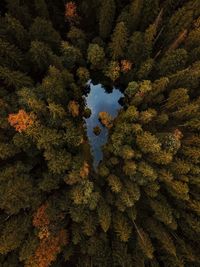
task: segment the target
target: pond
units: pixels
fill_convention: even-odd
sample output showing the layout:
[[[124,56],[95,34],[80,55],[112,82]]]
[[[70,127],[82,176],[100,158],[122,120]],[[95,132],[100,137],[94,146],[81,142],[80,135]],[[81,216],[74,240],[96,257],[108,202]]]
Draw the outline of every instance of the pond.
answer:
[[[102,150],[102,146],[107,143],[108,133],[108,129],[101,124],[99,120],[99,112],[107,112],[114,118],[117,116],[118,112],[122,107],[118,102],[123,95],[118,88],[114,88],[109,92],[100,84],[95,85],[91,82],[89,82],[90,90],[88,94],[85,98],[86,98],[86,107],[91,108],[91,114],[90,118],[85,119],[87,131],[87,136],[90,144],[91,152],[93,159],[93,163],[94,169],[96,169],[103,156]],[[99,126],[102,132],[98,136],[94,134],[93,130],[95,126]]]

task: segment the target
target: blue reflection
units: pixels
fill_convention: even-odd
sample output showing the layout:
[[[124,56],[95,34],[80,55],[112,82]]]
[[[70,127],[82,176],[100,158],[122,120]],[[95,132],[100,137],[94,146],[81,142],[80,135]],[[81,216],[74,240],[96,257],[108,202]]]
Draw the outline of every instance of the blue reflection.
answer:
[[[103,156],[102,150],[102,146],[107,142],[108,134],[108,130],[100,123],[98,118],[99,112],[106,111],[114,118],[117,116],[118,112],[121,108],[121,106],[118,101],[123,95],[120,90],[115,88],[110,92],[106,92],[105,88],[100,84],[94,85],[90,82],[90,91],[86,98],[86,106],[91,109],[92,114],[89,119],[85,119],[87,130],[87,134],[91,148],[91,152],[93,156],[93,163],[95,170]],[[101,129],[101,132],[99,136],[96,136],[93,132],[93,128],[98,125]]]

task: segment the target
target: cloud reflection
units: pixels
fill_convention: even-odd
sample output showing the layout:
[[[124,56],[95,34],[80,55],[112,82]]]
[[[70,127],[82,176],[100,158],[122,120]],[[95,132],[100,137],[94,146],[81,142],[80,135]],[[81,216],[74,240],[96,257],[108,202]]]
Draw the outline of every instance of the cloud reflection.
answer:
[[[90,118],[86,119],[87,134],[91,148],[91,152],[93,156],[94,160],[94,167],[96,168],[98,165],[103,156],[101,147],[107,142],[108,132],[106,128],[102,126],[98,119],[98,116],[99,112],[104,111],[108,112],[114,119],[116,117],[118,112],[121,108],[121,106],[118,102],[118,101],[123,95],[120,91],[119,89],[113,88],[112,92],[108,94],[101,84],[95,85],[94,86],[91,82],[90,85],[90,91],[86,98],[86,103],[87,107],[91,109],[92,114],[91,114]],[[96,136],[93,132],[93,128],[95,127],[98,126],[101,128],[101,132],[99,136]]]

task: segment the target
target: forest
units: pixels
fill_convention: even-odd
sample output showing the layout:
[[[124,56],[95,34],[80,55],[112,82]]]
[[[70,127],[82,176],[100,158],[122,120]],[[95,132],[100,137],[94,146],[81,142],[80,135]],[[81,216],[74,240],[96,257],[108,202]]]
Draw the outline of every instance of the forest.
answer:
[[[200,0],[0,0],[0,267],[200,267]],[[103,97],[105,102],[115,88],[119,88],[121,96],[119,101],[121,106],[115,118],[103,109],[97,115],[101,128],[97,125],[92,129],[97,141],[105,130],[108,138],[101,148],[102,157],[97,165],[87,131],[86,121],[94,114],[86,102],[86,98],[93,89],[88,83],[90,81],[95,85],[101,85],[105,93]]]

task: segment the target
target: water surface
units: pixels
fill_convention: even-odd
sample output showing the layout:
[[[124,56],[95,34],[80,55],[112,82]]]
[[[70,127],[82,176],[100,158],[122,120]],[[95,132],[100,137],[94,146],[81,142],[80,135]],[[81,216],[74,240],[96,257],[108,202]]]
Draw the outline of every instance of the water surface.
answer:
[[[119,110],[122,108],[118,101],[123,95],[118,88],[113,88],[112,92],[107,92],[105,88],[100,84],[96,85],[90,84],[90,91],[86,97],[86,106],[91,109],[91,114],[90,118],[86,119],[87,134],[89,141],[93,158],[94,169],[98,166],[98,164],[102,159],[103,155],[102,151],[102,147],[107,141],[108,135],[108,131],[99,121],[99,112],[106,111],[114,118],[117,116]],[[96,136],[93,132],[93,128],[98,126],[102,129],[100,135]]]

